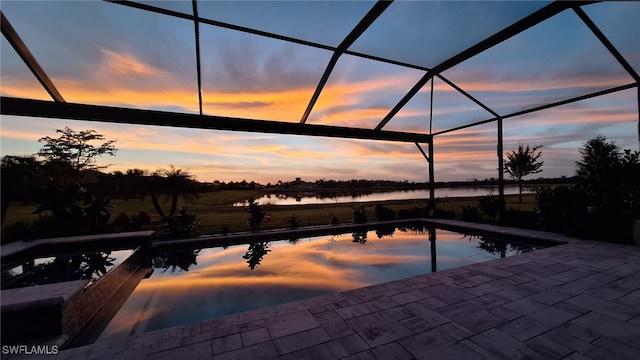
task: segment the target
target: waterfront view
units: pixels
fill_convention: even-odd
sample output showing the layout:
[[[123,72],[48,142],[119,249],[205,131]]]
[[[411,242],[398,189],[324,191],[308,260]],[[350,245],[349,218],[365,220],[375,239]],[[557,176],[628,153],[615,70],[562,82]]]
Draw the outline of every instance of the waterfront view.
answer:
[[[255,199],[259,204],[266,205],[293,205],[328,204],[379,201],[402,200],[421,200],[428,199],[431,192],[427,189],[385,191],[383,192],[367,191],[363,190],[351,192],[346,191],[333,193],[316,193],[309,191],[302,191],[298,193],[288,193],[284,194],[272,193],[266,194]],[[434,189],[436,198],[462,197],[468,197],[498,195],[499,190],[497,186],[479,186],[475,187],[446,187]],[[504,195],[518,194],[518,186],[510,185],[504,187]],[[523,194],[528,193],[535,193],[538,187],[534,186],[523,186]],[[248,201],[243,201],[232,204],[235,206],[248,206]]]

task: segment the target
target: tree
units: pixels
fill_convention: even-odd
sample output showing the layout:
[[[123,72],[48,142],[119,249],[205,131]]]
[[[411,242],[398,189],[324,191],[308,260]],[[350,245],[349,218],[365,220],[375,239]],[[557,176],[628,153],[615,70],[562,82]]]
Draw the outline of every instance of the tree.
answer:
[[[540,159],[542,152],[538,150],[543,146],[539,145],[532,148],[528,145],[526,145],[526,149],[520,142],[518,149],[506,154],[507,158],[504,162],[504,171],[514,178],[517,179],[519,187],[519,203],[522,203],[522,179],[526,176],[541,172],[541,168],[544,162],[538,160]]]
[[[636,217],[640,214],[640,173],[640,152],[628,149],[622,150],[612,141],[608,141],[604,136],[600,135],[586,142],[580,150],[583,159],[576,162],[578,180],[578,184],[586,193],[592,205],[604,207],[607,213],[629,218]]]
[[[579,184],[587,193],[593,205],[601,206],[608,202],[610,197],[613,183],[617,180],[617,168],[619,167],[621,158],[621,152],[617,145],[612,141],[608,141],[605,136],[600,135],[588,141],[579,150],[582,156],[581,160],[576,162],[576,174],[579,179]]]
[[[262,222],[266,215],[262,210],[258,202],[253,198],[249,198],[248,202],[247,211],[249,214],[249,224],[252,231],[260,231],[260,226]]]
[[[1,220],[4,222],[10,201],[21,200],[26,202],[33,199],[33,195],[34,189],[38,187],[46,177],[43,176],[41,163],[33,156],[19,156],[7,155],[1,158],[0,180],[1,186],[0,200],[2,204],[1,209]]]
[[[260,265],[261,261],[262,261],[264,256],[268,254],[271,250],[269,248],[269,242],[268,241],[264,242],[257,242],[249,244],[248,249],[243,257],[245,259],[246,259],[250,269],[254,270],[256,266]]]
[[[46,143],[40,150],[37,155],[44,157],[47,161],[51,163],[69,166],[74,174],[77,181],[82,171],[89,170],[96,170],[105,168],[109,165],[98,165],[96,162],[97,157],[105,155],[115,156],[117,150],[114,145],[115,140],[111,140],[105,141],[105,136],[96,132],[95,130],[86,130],[77,132],[67,127],[63,130],[57,129],[55,133],[62,134],[57,138],[46,136],[37,141]],[[102,143],[95,145],[91,144],[97,141]]]
[[[172,217],[176,215],[178,198],[181,196],[188,201],[193,202],[198,196],[193,177],[186,169],[176,169],[172,164],[169,169],[160,169],[152,174],[152,188],[151,192],[152,204],[160,216],[164,219],[167,217]],[[168,215],[166,215],[160,206],[157,195],[159,193],[165,193],[170,197],[171,203]]]

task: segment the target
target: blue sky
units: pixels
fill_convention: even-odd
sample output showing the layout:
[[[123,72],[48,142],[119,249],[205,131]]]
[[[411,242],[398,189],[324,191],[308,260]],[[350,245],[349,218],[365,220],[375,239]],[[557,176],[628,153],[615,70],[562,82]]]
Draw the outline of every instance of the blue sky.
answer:
[[[1,2],[0,7],[67,101],[71,102],[198,113],[193,23],[183,19],[173,18],[109,3],[93,1]],[[118,156],[104,159],[111,171],[139,168],[151,171],[171,165],[188,169],[201,181],[225,181],[254,180],[264,183],[301,177],[306,180],[363,178],[426,181],[428,166],[413,144],[111,124],[1,116],[1,155],[33,154],[42,146],[36,140],[66,126],[77,130],[94,129],[117,141]],[[568,10],[441,74],[502,115],[543,104],[631,83],[633,79],[601,44],[573,11]],[[294,122],[299,121],[330,58],[329,51],[202,24],[200,31],[203,84],[203,109],[206,114]],[[429,68],[548,3],[544,2],[486,1],[459,2],[395,1],[349,49]],[[544,176],[573,176],[579,146],[601,133],[625,148],[638,149],[638,101],[636,88],[504,121],[505,150],[514,149],[519,142],[543,146]],[[345,54],[340,57],[307,123],[374,128],[425,72]],[[369,1],[227,2],[199,1],[199,16],[336,47],[373,4]],[[497,177],[496,128],[495,122],[435,137],[436,181]],[[640,2],[606,2],[582,7],[636,71],[640,71]],[[490,114],[440,80],[434,80],[433,131],[493,118]],[[1,95],[51,100],[3,37],[1,44]],[[430,82],[384,128],[388,130],[429,132]],[[145,2],[191,14],[191,2]]]

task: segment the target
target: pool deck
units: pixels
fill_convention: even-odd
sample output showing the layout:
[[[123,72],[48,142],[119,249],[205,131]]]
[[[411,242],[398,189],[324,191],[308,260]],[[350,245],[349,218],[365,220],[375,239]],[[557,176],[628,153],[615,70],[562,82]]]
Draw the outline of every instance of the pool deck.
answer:
[[[466,359],[640,359],[640,247],[611,244],[567,238],[561,235],[508,228],[508,233],[523,232],[530,236],[560,241],[566,244],[515,256],[318,297],[201,322],[132,336],[125,339],[104,340],[94,344],[62,351],[56,356],[43,356],[43,358],[86,359],[269,359]],[[480,229],[495,231],[496,227],[475,224]],[[441,226],[456,226],[460,223],[442,221]]]

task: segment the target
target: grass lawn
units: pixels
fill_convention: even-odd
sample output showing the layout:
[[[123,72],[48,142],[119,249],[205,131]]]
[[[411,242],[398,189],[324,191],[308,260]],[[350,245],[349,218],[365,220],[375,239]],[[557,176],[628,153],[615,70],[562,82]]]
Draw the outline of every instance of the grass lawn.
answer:
[[[261,227],[262,230],[292,227],[292,217],[296,218],[298,226],[328,225],[334,215],[342,223],[351,223],[354,208],[360,205],[365,207],[369,221],[375,220],[374,208],[379,203],[396,211],[418,207],[426,207],[428,199],[417,199],[415,200],[399,200],[353,203],[298,205],[262,205],[262,209],[267,215]],[[249,231],[248,214],[245,207],[232,205],[236,202],[244,201],[251,197],[257,198],[263,193],[259,190],[228,190],[218,192],[204,193],[193,203],[187,203],[181,198],[178,203],[178,207],[186,207],[188,212],[196,215],[199,230],[193,235],[216,234],[222,233],[224,228],[230,232]],[[144,210],[151,218],[151,223],[145,226],[145,229],[156,230],[156,236],[163,236],[167,234],[166,227],[152,205],[150,197],[143,199],[114,199],[110,201],[111,221],[121,213],[136,214]],[[3,228],[19,221],[29,223],[37,220],[39,215],[32,214],[37,205],[13,203],[9,206]],[[463,198],[445,198],[437,200],[436,209],[455,213],[456,218],[460,216],[462,206],[478,206],[478,197],[467,197]],[[533,211],[535,207],[535,194],[523,194],[523,203],[519,204],[517,195],[506,195],[506,207],[522,211]],[[161,199],[161,205],[166,213],[169,208],[169,199]]]

